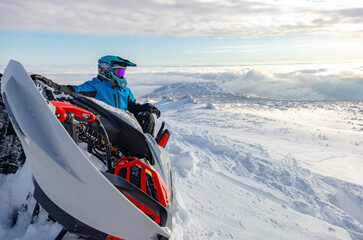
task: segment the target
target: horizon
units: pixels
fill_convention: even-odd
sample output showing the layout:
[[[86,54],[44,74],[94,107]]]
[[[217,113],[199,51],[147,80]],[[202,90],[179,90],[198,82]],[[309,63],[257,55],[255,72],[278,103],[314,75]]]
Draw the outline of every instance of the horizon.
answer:
[[[135,68],[128,68],[126,76],[128,82],[128,86],[133,92],[135,97],[139,98],[151,93],[158,88],[170,84],[180,83],[180,86],[194,86],[190,83],[214,84],[222,91],[227,90],[239,96],[253,96],[274,100],[354,100],[363,101],[363,63],[341,63],[339,64],[303,64],[267,65],[213,66],[184,66],[162,67],[149,67],[143,66]],[[59,84],[70,85],[79,85],[86,81],[90,80],[97,75],[97,66],[78,66],[66,67],[62,66],[36,67],[31,67],[24,65],[25,69],[29,72],[37,73],[51,79]],[[6,67],[0,66],[0,72]]]

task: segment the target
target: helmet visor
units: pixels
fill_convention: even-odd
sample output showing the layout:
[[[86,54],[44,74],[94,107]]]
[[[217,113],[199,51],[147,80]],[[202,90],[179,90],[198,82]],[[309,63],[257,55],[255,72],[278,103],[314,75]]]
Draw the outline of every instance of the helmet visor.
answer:
[[[125,70],[127,69],[123,68],[118,68],[114,69],[114,74],[118,77],[120,78],[124,76],[125,74]]]

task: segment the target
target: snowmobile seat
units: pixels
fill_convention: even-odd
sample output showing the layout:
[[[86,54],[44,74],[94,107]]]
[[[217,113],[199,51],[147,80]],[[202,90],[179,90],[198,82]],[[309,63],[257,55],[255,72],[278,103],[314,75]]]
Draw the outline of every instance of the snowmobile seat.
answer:
[[[82,95],[76,93],[72,93],[73,99],[69,101],[75,105],[79,107],[87,110],[91,112],[96,115],[99,115],[102,123],[108,135],[109,139],[113,146],[117,147],[127,156],[134,156],[140,159],[144,158],[148,160],[152,166],[153,165],[156,164],[147,141],[145,135],[140,130],[135,128],[126,122],[122,117],[115,113],[102,107],[91,100]]]

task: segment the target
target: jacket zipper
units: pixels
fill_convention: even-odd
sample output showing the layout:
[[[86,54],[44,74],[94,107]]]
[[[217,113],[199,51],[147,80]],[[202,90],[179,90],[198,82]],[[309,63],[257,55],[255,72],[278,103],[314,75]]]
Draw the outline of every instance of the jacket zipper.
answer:
[[[117,109],[117,103],[116,96],[117,95],[113,94],[114,98],[115,106]]]
[[[119,91],[117,91],[117,108],[120,108],[120,98]]]

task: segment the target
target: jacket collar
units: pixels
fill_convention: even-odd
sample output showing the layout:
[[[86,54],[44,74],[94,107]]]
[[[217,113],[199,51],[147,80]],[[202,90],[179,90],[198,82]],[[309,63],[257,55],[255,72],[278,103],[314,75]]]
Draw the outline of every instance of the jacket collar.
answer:
[[[97,79],[104,84],[108,86],[113,88],[117,88],[121,89],[115,81],[110,80],[106,78],[101,75],[99,75],[94,79]]]

